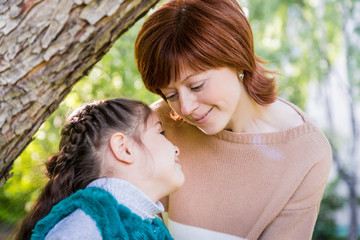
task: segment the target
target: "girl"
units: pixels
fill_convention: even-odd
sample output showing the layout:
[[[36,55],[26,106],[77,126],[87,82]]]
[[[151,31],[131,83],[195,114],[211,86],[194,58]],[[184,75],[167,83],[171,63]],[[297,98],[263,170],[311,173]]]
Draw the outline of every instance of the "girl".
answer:
[[[181,187],[185,181],[178,158],[179,150],[164,137],[164,132],[157,116],[148,106],[138,101],[119,98],[88,104],[73,113],[68,120],[62,131],[59,152],[50,158],[46,165],[48,178],[50,178],[31,212],[23,222],[17,239],[105,239],[172,239],[165,226],[156,215],[163,211],[163,205],[158,200]]]
[[[311,239],[321,200],[331,166],[331,148],[325,136],[315,127],[301,110],[292,104],[277,97],[276,81],[272,72],[265,69],[260,58],[255,55],[253,38],[250,25],[236,0],[171,0],[162,6],[145,21],[138,35],[135,45],[135,52],[138,68],[147,89],[161,96],[163,100],[153,105],[165,127],[169,139],[179,147],[182,152],[182,167],[187,181],[181,190],[164,199],[165,207],[168,212],[168,228],[176,240],[208,239],[236,240],[244,238],[252,240],[257,239],[285,239],[300,240]],[[176,118],[171,117],[175,112]]]

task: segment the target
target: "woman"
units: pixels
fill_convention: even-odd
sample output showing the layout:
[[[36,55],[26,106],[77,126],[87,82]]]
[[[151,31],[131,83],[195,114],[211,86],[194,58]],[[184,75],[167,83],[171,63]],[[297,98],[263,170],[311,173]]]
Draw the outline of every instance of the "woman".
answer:
[[[182,151],[182,168],[187,180],[183,188],[164,200],[168,217],[168,228],[175,239],[297,239],[302,240],[311,238],[331,165],[331,151],[328,141],[299,108],[277,97],[276,82],[271,72],[263,68],[263,61],[255,55],[251,28],[241,8],[235,0],[173,0],[163,5],[146,20],[140,31],[135,44],[135,55],[139,71],[148,90],[161,96],[163,100],[154,104],[169,138]]]

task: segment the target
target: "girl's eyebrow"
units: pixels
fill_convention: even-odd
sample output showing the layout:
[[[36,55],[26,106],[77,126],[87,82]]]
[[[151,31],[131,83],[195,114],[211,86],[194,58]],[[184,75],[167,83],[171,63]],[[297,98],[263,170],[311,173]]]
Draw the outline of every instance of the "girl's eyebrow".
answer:
[[[154,125],[155,126],[160,125],[161,128],[162,126],[162,125],[161,121],[157,121]]]

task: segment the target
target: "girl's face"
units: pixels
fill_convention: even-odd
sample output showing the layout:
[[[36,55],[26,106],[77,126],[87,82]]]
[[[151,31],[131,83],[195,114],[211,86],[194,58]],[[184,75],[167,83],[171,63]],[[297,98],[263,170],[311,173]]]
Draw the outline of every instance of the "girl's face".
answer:
[[[173,81],[165,88],[160,89],[167,99],[168,103],[175,113],[189,123],[196,126],[209,136],[217,133],[224,129],[232,129],[233,123],[236,122],[236,118],[240,115],[240,109],[239,105],[240,99],[245,90],[241,84],[236,71],[226,67],[213,69],[202,72],[195,72],[188,68],[181,72],[179,80]]]
[[[163,191],[166,195],[179,189],[183,185],[184,181],[184,177],[179,160],[179,149],[175,146],[165,137],[165,133],[163,129],[160,121],[155,112],[153,112],[150,116],[147,124],[147,128],[142,136],[143,150],[142,152],[145,156],[148,167],[147,168],[150,172],[148,175],[152,181],[156,184],[159,189],[163,188]]]

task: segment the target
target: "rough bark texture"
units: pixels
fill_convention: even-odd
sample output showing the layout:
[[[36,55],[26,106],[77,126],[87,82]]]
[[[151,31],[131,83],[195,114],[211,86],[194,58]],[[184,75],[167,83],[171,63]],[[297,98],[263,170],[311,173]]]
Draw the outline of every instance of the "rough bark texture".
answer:
[[[114,42],[123,33],[151,8],[159,0],[8,0],[0,0],[0,186],[2,186],[10,176],[10,171],[14,161],[31,141],[34,134],[42,124],[58,106],[74,85],[107,52]]]

